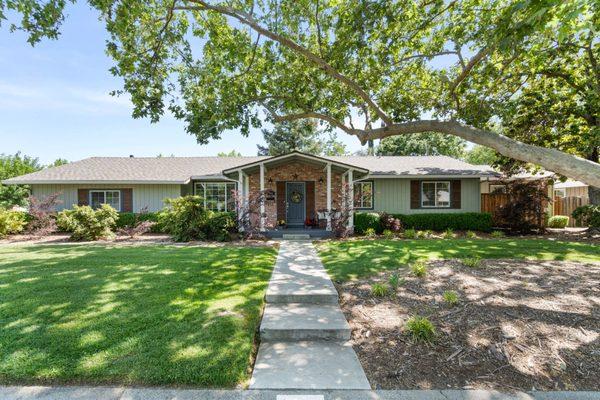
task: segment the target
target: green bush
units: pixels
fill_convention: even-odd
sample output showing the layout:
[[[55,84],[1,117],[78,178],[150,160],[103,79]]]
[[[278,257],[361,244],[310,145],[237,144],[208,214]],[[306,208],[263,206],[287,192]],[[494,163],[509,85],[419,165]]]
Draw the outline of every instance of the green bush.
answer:
[[[367,229],[371,228],[377,233],[381,233],[382,229],[380,219],[380,215],[377,213],[370,212],[372,213],[356,213],[354,217],[354,225],[355,233],[360,234],[366,233]]]
[[[376,297],[385,297],[388,293],[388,288],[386,285],[379,283],[374,283],[371,287],[371,294]]]
[[[548,219],[548,227],[553,228],[558,228],[562,229],[566,227],[568,225],[569,221],[569,217],[568,216],[556,215],[558,216],[553,216]]]
[[[492,231],[492,215],[488,213],[464,212],[466,213],[438,213],[416,214],[395,214],[394,216],[400,220],[404,228],[410,228],[418,230],[423,230],[444,231],[448,229],[464,231],[469,230],[487,232]]]
[[[445,239],[452,239],[455,237],[454,230],[451,228],[447,228],[442,236],[444,240]]]
[[[470,239],[474,239],[478,238],[477,234],[473,231],[472,230],[468,230],[466,233],[466,238]]]
[[[442,295],[443,298],[446,303],[452,306],[456,305],[459,301],[459,297],[457,292],[455,291],[449,290],[451,291],[444,291]]]
[[[223,241],[227,241],[231,240],[232,236],[237,230],[237,225],[234,213],[226,212],[209,212],[208,218],[205,230],[206,238],[210,240]]]
[[[57,220],[57,224],[62,231],[71,232],[71,239],[76,241],[85,240],[92,240],[107,239],[115,236],[112,230],[115,226],[118,218],[118,212],[109,205],[103,204],[101,207],[95,210],[88,206],[75,206],[70,210],[65,210],[58,213]]]
[[[425,276],[427,272],[427,267],[425,263],[420,261],[416,261],[418,262],[413,263],[410,268],[412,273],[416,276],[420,278],[426,277]]]
[[[600,205],[584,205],[586,206],[581,206],[575,209],[572,214],[572,217],[576,219],[581,225],[590,227],[591,228],[600,228]]]
[[[504,238],[506,236],[504,232],[496,230],[492,232],[491,235],[492,238],[497,238],[495,239]]]
[[[401,283],[401,281],[398,275],[399,274],[392,274],[389,278],[389,280],[388,280],[391,287],[395,290],[396,290]]]
[[[137,222],[148,221],[156,223],[151,228],[150,232],[155,233],[160,233],[165,232],[164,227],[159,221],[159,213],[150,212],[146,213],[120,212],[116,225],[116,228],[119,229],[130,227]]]
[[[376,230],[373,228],[370,227],[365,230],[364,235],[367,237],[371,237],[371,238],[376,236]]]
[[[466,266],[470,268],[479,268],[481,265],[481,261],[482,263],[481,257],[477,256],[472,256],[474,257],[469,257],[462,259],[462,263]]]
[[[176,242],[185,242],[195,240],[202,240],[206,239],[206,225],[210,216],[208,211],[204,207],[204,202],[200,196],[185,196],[177,198],[164,200],[167,206],[159,213],[159,223],[163,225],[165,231],[169,233]]]
[[[417,232],[413,229],[406,229],[403,233],[403,237],[407,239],[415,239],[417,236]]]
[[[11,234],[15,234],[19,233],[23,230],[27,223],[27,216],[24,212],[7,210],[0,209],[0,238]]]
[[[406,329],[413,340],[417,341],[430,342],[434,339],[436,332],[434,325],[430,322],[428,318],[416,315],[412,317],[408,320],[406,325]]]
[[[395,236],[394,232],[388,229],[387,229],[383,231],[383,234],[384,238],[389,239],[393,239]]]

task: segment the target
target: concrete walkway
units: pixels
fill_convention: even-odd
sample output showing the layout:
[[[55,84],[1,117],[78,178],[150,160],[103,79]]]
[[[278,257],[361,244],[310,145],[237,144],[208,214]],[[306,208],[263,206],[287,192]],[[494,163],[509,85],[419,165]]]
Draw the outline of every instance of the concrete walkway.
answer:
[[[381,391],[359,390],[307,391],[247,390],[207,390],[152,388],[91,387],[0,386],[0,399],[5,400],[600,400],[600,392],[518,392],[509,394],[495,391],[471,390],[397,390]]]
[[[338,294],[310,241],[282,241],[277,260],[266,294],[266,305],[260,329],[261,340],[249,389],[370,389],[369,383],[357,357],[351,346],[347,341],[350,337],[350,328],[338,304]]]

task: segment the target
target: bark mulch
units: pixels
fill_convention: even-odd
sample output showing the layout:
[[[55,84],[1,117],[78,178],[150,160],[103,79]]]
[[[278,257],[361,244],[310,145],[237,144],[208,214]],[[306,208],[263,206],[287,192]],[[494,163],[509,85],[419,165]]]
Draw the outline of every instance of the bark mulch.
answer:
[[[353,330],[353,345],[373,387],[380,389],[433,389],[456,388],[542,390],[600,390],[600,264],[551,261],[484,260],[478,268],[464,266],[459,260],[430,261],[426,278],[417,278],[406,268],[365,279],[337,284],[342,308]],[[427,316],[436,328],[435,340],[430,344],[413,342],[405,330],[406,320],[413,315]],[[398,274],[400,285],[385,297],[372,297],[370,290],[373,282],[388,283],[392,274]],[[455,291],[461,299],[456,306],[447,305],[442,296],[443,291]]]

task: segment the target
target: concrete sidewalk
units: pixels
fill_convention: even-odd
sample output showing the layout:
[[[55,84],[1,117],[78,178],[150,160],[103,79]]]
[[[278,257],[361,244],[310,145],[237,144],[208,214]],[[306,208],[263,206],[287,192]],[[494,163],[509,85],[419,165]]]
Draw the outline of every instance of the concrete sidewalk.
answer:
[[[5,400],[197,400],[354,400],[600,400],[600,392],[533,392],[529,393],[519,392],[511,394],[494,391],[462,390],[399,390],[379,391],[357,390],[339,390],[325,391],[321,390],[289,391],[265,390],[203,390],[181,389],[139,388],[105,387],[57,387],[35,386],[0,386],[0,399]]]

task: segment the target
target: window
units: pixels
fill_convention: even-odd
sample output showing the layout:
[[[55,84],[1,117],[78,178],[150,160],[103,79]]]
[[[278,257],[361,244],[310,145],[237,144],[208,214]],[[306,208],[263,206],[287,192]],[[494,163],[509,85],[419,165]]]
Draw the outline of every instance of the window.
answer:
[[[364,182],[358,182],[354,183],[354,208],[373,209],[373,182],[368,181]]]
[[[121,210],[121,205],[120,196],[121,192],[118,190],[90,190],[90,206],[95,209],[99,208],[103,204],[107,204],[115,209],[120,212]]]
[[[565,189],[555,189],[554,191],[554,195],[555,197],[559,197],[563,198],[566,197],[566,193]]]
[[[489,192],[493,194],[502,193],[506,193],[506,185],[498,184],[490,184],[489,187]]]
[[[201,196],[203,199],[205,208],[215,211],[235,211],[235,199],[232,193],[232,191],[236,189],[236,183],[220,182],[200,182],[195,184],[195,194]]]
[[[422,186],[421,207],[450,207],[450,181],[438,181],[436,182],[422,182]]]

